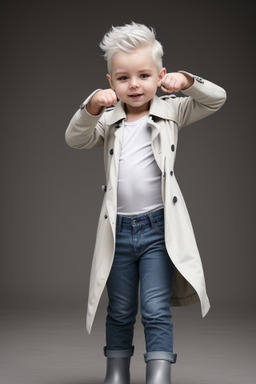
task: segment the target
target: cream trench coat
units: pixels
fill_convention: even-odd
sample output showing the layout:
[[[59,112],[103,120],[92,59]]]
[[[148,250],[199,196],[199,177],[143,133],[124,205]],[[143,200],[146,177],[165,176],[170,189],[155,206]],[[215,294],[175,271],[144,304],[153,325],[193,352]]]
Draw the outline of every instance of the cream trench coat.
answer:
[[[202,316],[206,315],[210,307],[207,295],[203,269],[190,218],[181,192],[174,174],[174,165],[176,154],[179,129],[211,114],[218,110],[224,103],[226,99],[225,89],[194,75],[194,83],[190,88],[183,92],[186,97],[178,97],[168,96],[164,98],[154,97],[151,103],[148,122],[152,131],[152,148],[155,159],[162,173],[162,198],[164,203],[165,219],[165,240],[168,253],[176,268],[171,304],[176,307],[190,304],[200,301]],[[89,97],[72,118],[65,134],[67,144],[73,148],[80,149],[87,149],[100,145],[104,146],[104,157],[106,177],[105,193],[98,224],[96,241],[91,270],[86,324],[88,333],[90,333],[98,305],[112,266],[115,248],[117,205],[117,192],[119,157],[121,152],[124,123],[126,115],[121,101],[110,111],[105,110],[101,115],[93,116],[88,113],[85,107]]]

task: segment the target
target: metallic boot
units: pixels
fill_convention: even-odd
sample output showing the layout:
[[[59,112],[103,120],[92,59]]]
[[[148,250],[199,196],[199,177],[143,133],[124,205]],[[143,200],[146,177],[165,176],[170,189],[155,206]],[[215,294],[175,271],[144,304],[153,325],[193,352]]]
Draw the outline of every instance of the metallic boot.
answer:
[[[171,384],[171,362],[166,360],[149,360],[146,364],[146,384]]]
[[[133,347],[131,350],[115,351],[111,351],[104,349],[104,353],[107,358],[107,365],[106,376],[103,384],[130,384],[130,359],[133,354]]]

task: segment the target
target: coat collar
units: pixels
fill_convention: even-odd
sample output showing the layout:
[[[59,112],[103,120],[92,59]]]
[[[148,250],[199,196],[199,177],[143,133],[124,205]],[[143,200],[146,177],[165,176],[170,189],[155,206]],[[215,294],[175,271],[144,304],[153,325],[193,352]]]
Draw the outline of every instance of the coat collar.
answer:
[[[153,99],[151,101],[149,113],[150,116],[154,116],[162,119],[171,120],[175,120],[172,104],[168,103],[164,100],[155,95]],[[120,101],[119,101],[116,106],[115,105],[114,109],[106,113],[106,121],[108,125],[111,125],[116,123],[126,118],[126,114],[124,108],[124,103]]]

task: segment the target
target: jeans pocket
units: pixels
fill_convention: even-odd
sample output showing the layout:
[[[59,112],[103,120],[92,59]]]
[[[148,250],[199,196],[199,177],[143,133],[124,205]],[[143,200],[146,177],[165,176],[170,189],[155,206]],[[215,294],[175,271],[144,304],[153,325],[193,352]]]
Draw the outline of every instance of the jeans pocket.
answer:
[[[163,235],[164,235],[165,232],[164,227],[164,219],[154,219],[154,229],[159,233]]]

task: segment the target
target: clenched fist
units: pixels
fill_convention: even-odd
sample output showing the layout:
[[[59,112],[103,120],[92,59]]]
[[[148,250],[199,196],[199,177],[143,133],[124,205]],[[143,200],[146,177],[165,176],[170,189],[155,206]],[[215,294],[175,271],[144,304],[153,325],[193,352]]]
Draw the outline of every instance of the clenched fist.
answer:
[[[190,87],[193,83],[193,77],[192,77],[187,74],[179,72],[175,72],[173,73],[167,73],[163,78],[161,81],[161,89],[165,92],[171,93],[173,92],[177,92],[180,90],[184,90]]]
[[[117,97],[115,92],[110,88],[111,89],[106,89],[97,91],[93,96],[87,105],[87,110],[90,114],[95,115],[99,115],[103,107],[108,107],[112,105],[116,105],[117,103]]]

